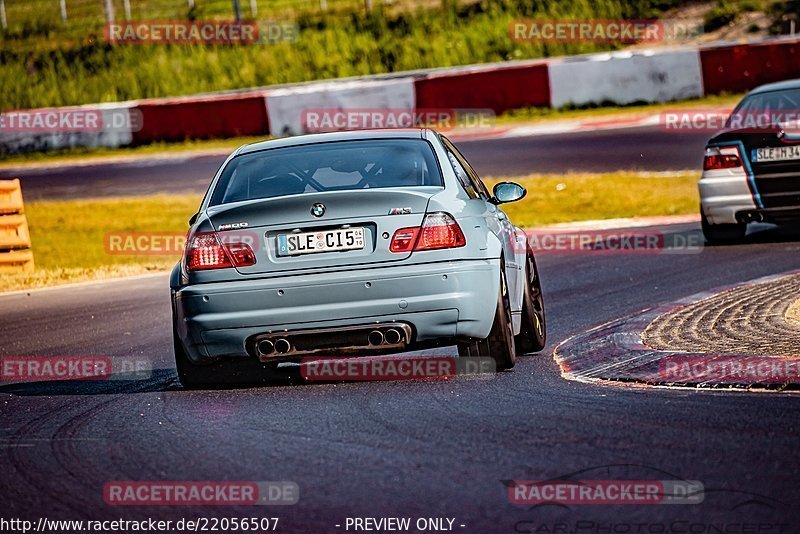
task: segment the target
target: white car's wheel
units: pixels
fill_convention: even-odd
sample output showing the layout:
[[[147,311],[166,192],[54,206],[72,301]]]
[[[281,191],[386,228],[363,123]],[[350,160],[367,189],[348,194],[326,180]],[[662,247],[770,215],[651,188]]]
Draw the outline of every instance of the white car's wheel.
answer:
[[[516,351],[513,330],[509,292],[506,281],[504,265],[501,264],[501,280],[494,320],[489,336],[485,339],[473,340],[458,345],[459,356],[472,357],[490,357],[495,360],[497,371],[513,368],[516,362]]]

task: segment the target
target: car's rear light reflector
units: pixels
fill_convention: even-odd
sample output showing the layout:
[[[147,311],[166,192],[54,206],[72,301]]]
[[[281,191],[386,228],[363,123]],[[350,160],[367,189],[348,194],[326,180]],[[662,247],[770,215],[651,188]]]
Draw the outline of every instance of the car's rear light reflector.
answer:
[[[250,246],[244,243],[233,243],[224,245],[231,259],[234,266],[239,267],[243,267],[253,265],[256,263],[255,255]]]
[[[187,243],[186,256],[186,266],[188,271],[194,271],[236,267],[243,267],[256,264],[256,258],[250,246],[243,243],[221,244],[215,233],[204,233],[193,236]]]
[[[703,170],[718,170],[742,167],[742,161],[737,147],[733,147],[721,149],[717,148],[710,148],[706,150],[703,166]]]
[[[466,245],[466,239],[461,229],[453,217],[446,212],[428,214],[420,227],[401,228],[395,232],[390,245],[390,252],[402,252],[430,250],[461,247]]]
[[[418,227],[412,227],[408,228],[403,228],[396,231],[390,244],[390,251],[395,253],[400,252],[408,252],[412,250],[417,239],[420,228]]]

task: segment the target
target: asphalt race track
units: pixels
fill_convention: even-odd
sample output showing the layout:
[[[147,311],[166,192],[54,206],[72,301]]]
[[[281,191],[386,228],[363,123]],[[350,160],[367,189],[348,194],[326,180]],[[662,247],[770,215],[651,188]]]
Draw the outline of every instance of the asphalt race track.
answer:
[[[705,144],[709,136],[705,133],[668,133],[654,126],[539,136],[457,141],[458,145],[480,174],[486,176],[513,176],[533,173],[561,173],[566,171],[609,172],[620,170],[670,171],[701,168]],[[224,159],[224,155],[191,157],[177,155],[166,159],[151,159],[130,163],[116,163],[88,166],[66,166],[53,169],[26,170],[0,169],[0,178],[21,178],[26,200],[104,196],[136,195],[163,192],[203,191]]]
[[[659,254],[539,256],[549,320],[549,344],[544,353],[521,358],[515,370],[492,378],[428,381],[303,384],[295,377],[275,386],[236,390],[184,391],[177,385],[172,367],[168,293],[165,276],[0,296],[0,345],[3,355],[104,355],[147,359],[157,369],[150,380],[25,384],[0,386],[0,505],[6,517],[83,519],[116,518],[279,517],[282,532],[344,532],[346,517],[450,517],[459,532],[551,532],[561,524],[564,532],[607,532],[608,524],[632,533],[642,523],[653,532],[715,532],[712,526],[757,523],[773,529],[758,532],[797,532],[800,464],[797,460],[798,404],[795,393],[702,392],[617,385],[593,385],[563,380],[550,354],[557,341],[614,318],[713,287],[797,268],[800,241],[764,226],[743,245],[707,248],[700,253],[664,256]],[[300,485],[300,503],[281,507],[117,507],[103,504],[102,485],[113,480],[289,480]],[[705,488],[704,502],[690,505],[579,505],[519,506],[509,502],[502,481],[554,479],[581,471],[584,479],[684,479],[701,481]],[[662,229],[697,236],[693,224]]]

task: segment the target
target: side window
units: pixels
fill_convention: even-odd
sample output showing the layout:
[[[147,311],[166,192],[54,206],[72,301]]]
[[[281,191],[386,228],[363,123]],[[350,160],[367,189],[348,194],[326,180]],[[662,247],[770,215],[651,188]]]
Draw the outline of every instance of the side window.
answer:
[[[477,174],[464,157],[448,139],[444,138],[442,139],[446,141],[445,145],[452,160],[454,158],[459,162],[459,166],[465,171],[467,178],[471,184],[473,190],[477,192],[477,194],[485,200],[488,200],[491,196],[487,189],[480,179]]]
[[[448,158],[460,183],[470,198],[479,198],[479,194],[474,187],[469,177],[467,172],[461,164],[458,159],[448,148],[447,151]]]

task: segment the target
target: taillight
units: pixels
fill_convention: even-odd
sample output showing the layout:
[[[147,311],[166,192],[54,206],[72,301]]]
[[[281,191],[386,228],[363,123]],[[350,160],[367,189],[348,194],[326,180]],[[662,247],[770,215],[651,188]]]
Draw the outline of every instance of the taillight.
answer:
[[[255,265],[256,261],[255,255],[250,246],[244,243],[231,243],[222,245],[215,233],[202,233],[194,236],[187,242],[186,255],[186,266],[188,271],[195,271]]]
[[[461,247],[466,245],[466,239],[461,229],[455,220],[450,214],[441,212],[429,214],[425,217],[421,227],[412,227],[399,229],[395,232],[390,245],[390,252],[402,252],[429,250]]]
[[[419,227],[411,227],[409,228],[403,228],[396,231],[390,244],[390,252],[407,252],[413,249],[415,243],[420,229]]]
[[[737,147],[713,147],[706,150],[703,167],[704,170],[718,170],[742,167],[742,161]]]

